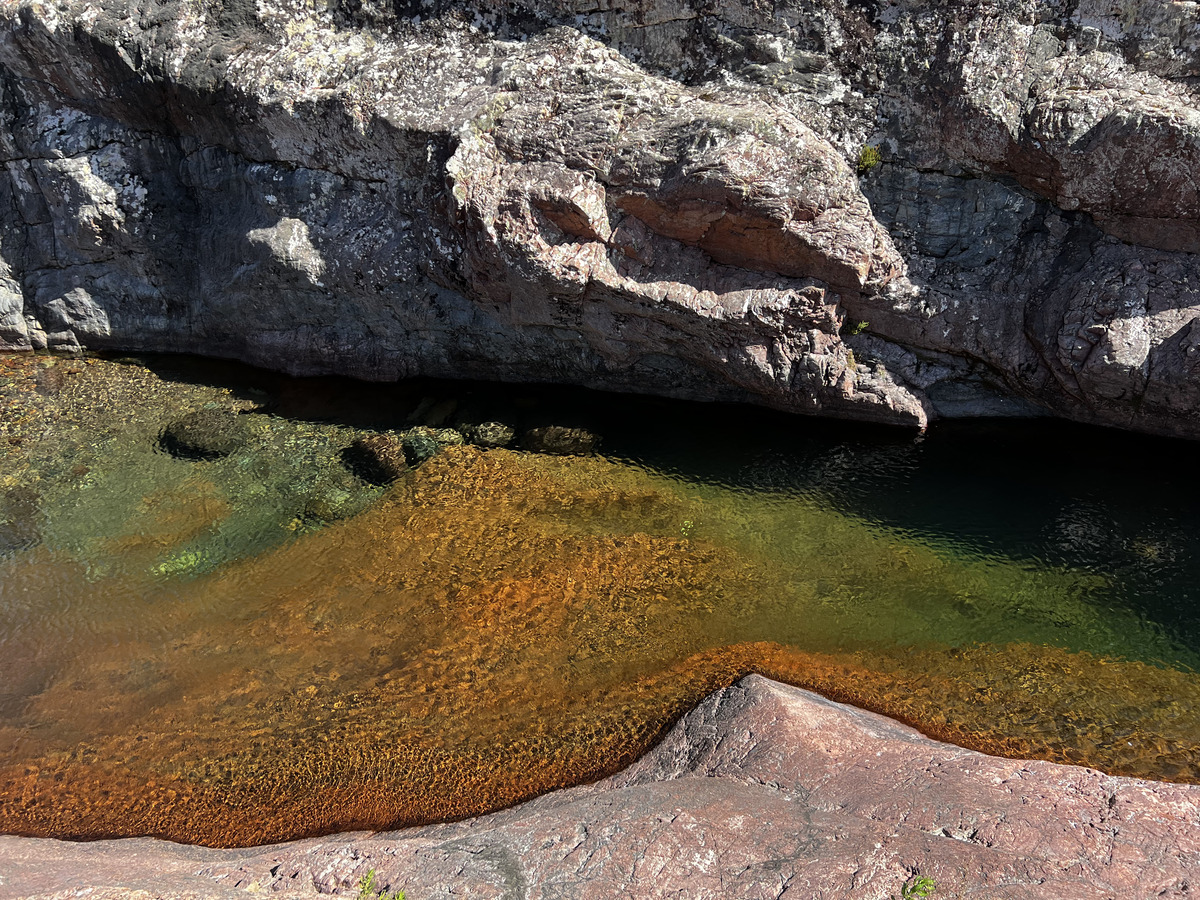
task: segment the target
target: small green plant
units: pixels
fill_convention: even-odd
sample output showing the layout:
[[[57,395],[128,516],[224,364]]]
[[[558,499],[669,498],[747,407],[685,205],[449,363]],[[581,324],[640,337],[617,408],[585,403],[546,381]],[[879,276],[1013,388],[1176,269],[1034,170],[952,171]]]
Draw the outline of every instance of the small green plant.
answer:
[[[930,877],[915,877],[910,881],[906,882],[901,888],[900,900],[916,900],[916,898],[929,898],[936,890],[936,882]],[[892,900],[896,900],[893,894]]]
[[[207,558],[206,554],[192,550],[186,550],[175,554],[153,568],[154,574],[161,576],[181,575],[190,572],[203,564]]]
[[[688,519],[683,522],[680,530],[682,535],[686,537],[690,535],[694,527],[694,520]]]
[[[881,163],[882,159],[880,151],[877,147],[869,145],[864,145],[860,151],[857,164],[857,172],[860,176],[865,174]]]
[[[359,882],[359,889],[358,900],[405,900],[405,892],[401,890],[390,892],[376,886],[376,869],[371,869]]]
[[[869,326],[868,321],[847,321],[842,325],[841,333],[844,335],[852,336],[861,334],[867,330]]]

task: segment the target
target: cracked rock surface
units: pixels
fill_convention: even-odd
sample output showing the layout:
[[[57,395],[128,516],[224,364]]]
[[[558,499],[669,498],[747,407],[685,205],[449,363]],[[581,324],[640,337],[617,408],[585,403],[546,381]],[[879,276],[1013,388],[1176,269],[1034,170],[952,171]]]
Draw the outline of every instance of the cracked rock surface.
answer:
[[[296,373],[340,373],[379,381],[415,375],[568,382],[702,399],[748,400],[787,410],[918,426],[940,416],[1047,413],[1152,432],[1200,437],[1200,11],[1195,3],[1160,0],[888,0],[702,4],[691,0],[635,0],[617,7],[564,0],[417,2],[278,0],[2,0],[0,13],[0,348],[176,350],[231,357]],[[883,164],[856,173],[862,146],[878,147]]]
[[[755,675],[712,695],[669,732],[663,743],[628,769],[594,785],[563,790],[483,818],[387,833],[342,835],[268,847],[219,851],[143,839],[76,844],[0,836],[0,857],[6,861],[0,897],[85,896],[96,898],[207,897],[357,895],[359,880],[374,869],[377,889],[406,890],[408,898],[468,897],[585,898],[887,898],[917,874],[935,879],[938,896],[1071,900],[1120,896],[1191,897],[1200,865],[1200,788],[1108,776],[1085,768],[995,758],[930,740],[897,723]]]

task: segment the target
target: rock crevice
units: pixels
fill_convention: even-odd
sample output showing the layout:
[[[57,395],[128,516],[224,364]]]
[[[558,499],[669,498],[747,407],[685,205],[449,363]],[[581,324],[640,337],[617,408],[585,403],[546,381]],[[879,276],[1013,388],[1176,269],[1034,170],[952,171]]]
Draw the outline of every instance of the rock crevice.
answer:
[[[1196,322],[1200,299],[1196,13],[1188,4],[919,0],[857,4],[787,2],[768,14],[754,5],[645,1],[620,10],[583,9],[561,0],[384,7],[378,4],[90,2],[7,2],[0,8],[3,126],[0,130],[0,347],[186,351],[229,356],[298,373],[336,372],[380,381],[411,375],[559,381],[683,397],[760,402],[781,409],[919,426],[941,416],[1042,412],[1152,432],[1199,437]],[[864,145],[878,147],[883,164],[854,172]]]

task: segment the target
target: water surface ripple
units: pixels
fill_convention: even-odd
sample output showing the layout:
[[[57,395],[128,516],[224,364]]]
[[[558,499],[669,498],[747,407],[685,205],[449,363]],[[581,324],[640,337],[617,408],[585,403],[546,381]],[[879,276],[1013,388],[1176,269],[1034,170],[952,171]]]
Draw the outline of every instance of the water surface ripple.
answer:
[[[924,437],[749,411],[560,391],[428,383],[373,387],[331,380],[300,381],[190,360],[114,361],[1,358],[0,605],[0,831],[75,838],[145,834],[226,846],[467,816],[613,771],[642,754],[674,719],[706,693],[752,670],[908,721],[935,737],[991,752],[1087,764],[1115,773],[1200,782],[1200,620],[1193,593],[1200,571],[1200,504],[1187,474],[1195,446],[1046,423],[1001,422],[937,428]],[[604,434],[603,455],[571,457],[451,445],[386,488],[364,482],[344,465],[346,446],[359,435],[474,418],[589,425]],[[237,412],[245,444],[217,459],[188,459],[165,453],[159,436],[168,421],[204,408]]]

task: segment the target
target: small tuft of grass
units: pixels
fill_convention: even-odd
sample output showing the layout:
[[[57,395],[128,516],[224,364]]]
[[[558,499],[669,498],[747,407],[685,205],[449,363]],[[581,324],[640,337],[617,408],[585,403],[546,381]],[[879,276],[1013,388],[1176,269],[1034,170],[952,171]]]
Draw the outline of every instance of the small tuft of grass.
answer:
[[[840,331],[843,336],[852,336],[861,334],[867,330],[869,326],[869,322],[865,321],[851,321],[847,320],[842,326]]]
[[[359,889],[358,900],[406,900],[406,894],[402,889],[390,893],[384,888],[376,886],[376,869],[371,869],[359,882]]]
[[[868,145],[864,145],[860,151],[857,164],[857,172],[860,176],[865,174],[880,164],[882,160],[881,152],[878,147]]]
[[[902,885],[901,889],[900,900],[922,900],[932,895],[936,890],[936,884],[934,880],[928,877],[918,876]],[[894,894],[891,900],[896,900]]]

